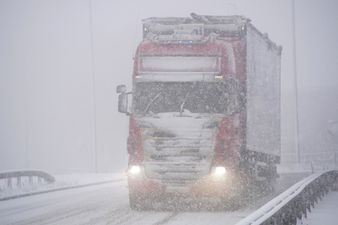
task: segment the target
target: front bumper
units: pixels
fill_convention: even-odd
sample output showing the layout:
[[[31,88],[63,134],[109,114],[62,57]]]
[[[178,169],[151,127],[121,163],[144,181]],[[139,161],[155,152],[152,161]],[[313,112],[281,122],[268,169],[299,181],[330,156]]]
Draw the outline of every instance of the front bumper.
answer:
[[[128,182],[129,188],[133,193],[137,193],[140,195],[158,197],[156,196],[177,195],[183,196],[206,197],[231,197],[234,195],[236,188],[236,183],[234,180],[234,175],[228,174],[224,177],[216,178],[210,175],[195,181],[185,181],[181,183],[171,183],[166,180],[152,179],[148,178],[143,174],[139,176],[128,176]]]

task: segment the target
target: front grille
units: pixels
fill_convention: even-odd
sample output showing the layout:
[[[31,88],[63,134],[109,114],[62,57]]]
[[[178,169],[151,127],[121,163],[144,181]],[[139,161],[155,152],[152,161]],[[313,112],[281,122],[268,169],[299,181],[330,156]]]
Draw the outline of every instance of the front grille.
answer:
[[[160,179],[165,184],[185,184],[196,180],[208,174],[209,171],[211,158],[213,150],[212,137],[210,130],[206,133],[196,132],[188,137],[154,137],[144,140],[145,158],[144,164],[146,176],[153,179]],[[192,134],[192,132],[188,133]]]

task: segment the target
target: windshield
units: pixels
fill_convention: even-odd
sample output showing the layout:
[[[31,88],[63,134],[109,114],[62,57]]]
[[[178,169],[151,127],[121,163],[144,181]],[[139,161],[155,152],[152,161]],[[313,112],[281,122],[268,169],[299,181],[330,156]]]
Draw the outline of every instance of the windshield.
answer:
[[[229,113],[229,110],[234,108],[233,105],[236,104],[235,89],[230,83],[222,82],[146,82],[140,82],[135,84],[133,99],[133,106],[136,114],[148,114],[146,113],[154,114],[168,112],[181,112],[186,110],[192,113]]]

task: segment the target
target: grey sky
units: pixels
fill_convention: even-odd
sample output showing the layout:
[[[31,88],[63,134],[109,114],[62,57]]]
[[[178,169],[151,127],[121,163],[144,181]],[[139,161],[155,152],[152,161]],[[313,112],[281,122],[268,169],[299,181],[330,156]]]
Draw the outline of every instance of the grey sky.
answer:
[[[291,0],[248,0],[226,1],[222,0],[204,1],[187,1],[180,0],[160,1],[156,0],[140,1],[92,0],[90,9],[89,1],[77,0],[25,0],[0,0],[0,171],[24,168],[34,168],[48,170],[52,172],[91,171],[95,168],[95,149],[97,150],[99,171],[118,171],[126,166],[127,155],[125,146],[128,120],[126,116],[117,113],[117,97],[114,92],[116,84],[131,84],[132,58],[136,48],[142,37],[141,19],[156,16],[188,16],[192,12],[215,15],[240,14],[250,18],[255,26],[270,37],[273,41],[283,46],[282,61],[283,151],[288,152],[294,151],[294,104],[291,11]],[[303,151],[314,151],[312,143],[317,142],[320,135],[325,136],[329,120],[337,120],[338,75],[338,2],[334,0],[296,0],[297,51],[300,105],[300,126]],[[94,55],[91,54],[90,12],[92,13]],[[94,116],[96,112],[96,135],[94,135]],[[91,75],[94,67],[94,83]]]

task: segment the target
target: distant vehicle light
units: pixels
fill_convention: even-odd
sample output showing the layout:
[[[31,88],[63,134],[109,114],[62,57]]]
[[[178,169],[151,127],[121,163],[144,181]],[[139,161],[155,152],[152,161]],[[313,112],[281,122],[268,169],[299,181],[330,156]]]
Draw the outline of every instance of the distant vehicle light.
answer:
[[[137,175],[140,174],[141,170],[141,167],[136,165],[132,165],[134,166],[131,166],[129,170],[129,174],[133,175]]]
[[[224,177],[226,175],[227,171],[225,167],[219,166],[218,167],[214,167],[212,170],[212,175],[215,177]]]

